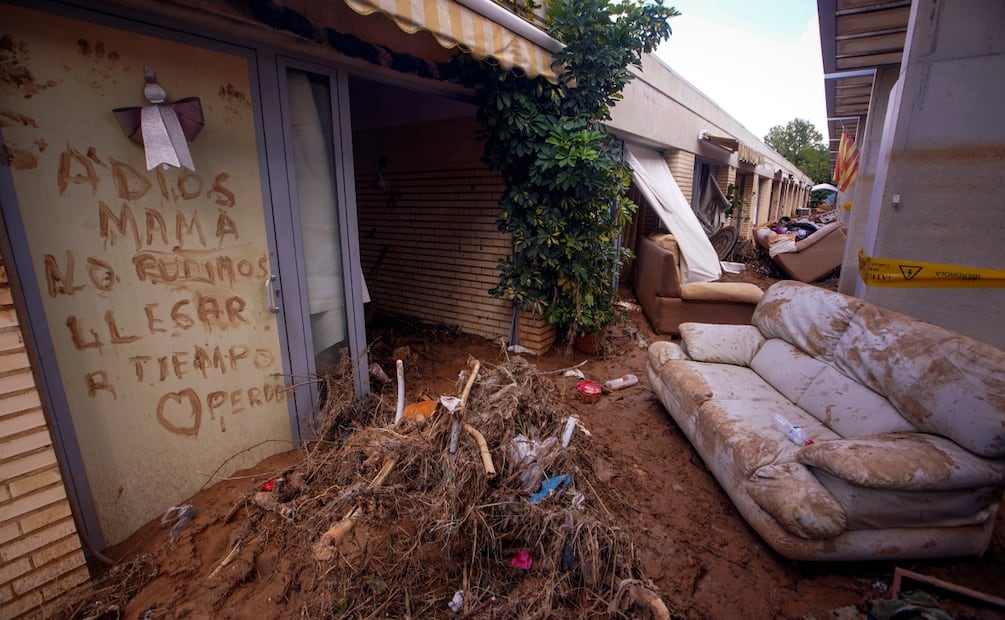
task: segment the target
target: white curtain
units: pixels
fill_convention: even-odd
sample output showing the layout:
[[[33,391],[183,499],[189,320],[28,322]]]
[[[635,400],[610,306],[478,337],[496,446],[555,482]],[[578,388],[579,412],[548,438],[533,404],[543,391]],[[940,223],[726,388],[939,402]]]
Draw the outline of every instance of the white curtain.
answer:
[[[719,259],[693,210],[674,179],[666,162],[657,151],[625,143],[627,161],[633,169],[633,178],[638,188],[667,229],[674,235],[681,254],[681,278],[684,283],[705,282],[719,279],[722,273]]]
[[[340,243],[331,153],[332,137],[330,119],[330,91],[322,85],[313,86],[306,74],[299,71],[289,71],[288,87],[297,198],[299,207],[314,352],[318,353],[346,339],[346,316]]]

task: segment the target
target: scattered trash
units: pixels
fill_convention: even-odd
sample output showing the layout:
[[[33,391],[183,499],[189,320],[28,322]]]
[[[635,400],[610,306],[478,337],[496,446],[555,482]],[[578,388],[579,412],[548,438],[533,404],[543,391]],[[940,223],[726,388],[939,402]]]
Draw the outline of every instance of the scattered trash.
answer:
[[[577,385],[577,392],[580,398],[580,400],[588,404],[593,404],[597,402],[601,396],[603,392],[601,385],[593,381],[587,380],[582,380]]]
[[[577,511],[583,511],[586,506],[586,499],[584,494],[577,491],[573,496],[570,502],[570,507]]]
[[[404,407],[403,414],[403,418],[414,423],[421,423],[431,418],[436,409],[438,402],[434,400],[428,400],[410,404]]]
[[[585,379],[585,375],[581,370],[577,369],[569,369],[564,371],[563,376],[566,377],[573,377],[581,379]]]
[[[454,594],[450,602],[448,602],[448,607],[455,613],[459,612],[463,605],[464,595],[464,590],[457,590]]]
[[[557,456],[559,440],[551,436],[543,441],[532,440],[521,434],[512,439],[509,448],[511,461],[521,472],[521,479],[523,490],[530,492],[539,487],[544,474],[544,468]]]
[[[369,374],[371,378],[383,384],[390,383],[391,379],[377,362],[372,362],[368,368]]]
[[[573,433],[578,423],[578,416],[574,415],[571,415],[566,422],[561,441],[561,446],[564,448],[568,447]]]
[[[522,570],[528,570],[532,567],[533,559],[527,551],[520,549],[511,560],[511,565]]]
[[[626,388],[637,384],[639,380],[637,376],[633,374],[626,374],[621,377],[607,381],[604,385],[610,390],[614,391]]]
[[[775,414],[773,420],[773,427],[784,434],[791,442],[797,445],[811,445],[814,440],[808,438],[805,432],[801,427],[791,424],[785,417],[780,414]]]
[[[575,535],[571,514],[566,512],[563,528],[565,535],[565,540],[562,550],[560,566],[560,571],[567,572],[576,566],[574,551]],[[576,496],[583,497],[578,492]]]
[[[562,486],[571,482],[570,476],[566,474],[562,474],[545,479],[542,483],[539,491],[531,495],[529,499],[530,503],[536,504],[541,502],[557,489]]]
[[[615,305],[624,309],[634,312],[641,312],[641,307],[637,304],[623,300],[619,300]]]
[[[880,580],[877,580],[872,583],[872,588],[880,592],[885,593],[889,589],[889,585],[885,582]]]
[[[740,273],[746,269],[746,264],[737,262],[724,261],[720,261],[721,266],[723,270],[728,273],[736,274]]]
[[[173,506],[167,509],[161,520],[161,524],[165,525],[173,520],[176,520],[169,533],[169,541],[174,542],[180,532],[191,524],[194,518],[198,513],[198,509],[190,504],[183,504],[178,506]]]
[[[260,492],[265,492],[270,493],[274,490],[277,483],[277,479],[270,479],[261,485],[259,489]]]
[[[452,396],[441,396],[439,401],[447,410],[447,411],[452,413],[460,406],[462,402],[460,398]]]
[[[507,347],[507,351],[512,353],[530,355],[534,356],[537,353],[526,347],[516,344],[518,345],[511,345]]]

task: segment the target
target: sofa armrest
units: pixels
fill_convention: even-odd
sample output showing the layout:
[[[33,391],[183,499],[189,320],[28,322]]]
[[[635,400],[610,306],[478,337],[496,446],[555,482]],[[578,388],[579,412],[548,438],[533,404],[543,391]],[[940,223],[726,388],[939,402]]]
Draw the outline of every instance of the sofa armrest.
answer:
[[[680,325],[681,336],[684,349],[691,358],[696,361],[748,366],[766,339],[758,329],[751,325],[724,325],[687,322]]]
[[[686,360],[690,359],[684,349],[676,343],[668,341],[658,341],[651,344],[648,350],[649,363],[656,369],[662,368],[665,363],[672,360]]]
[[[920,433],[887,433],[875,435],[820,442],[801,448],[795,459],[805,465],[818,468],[833,476],[862,487],[911,491],[936,490],[952,490],[1005,485],[1005,461],[979,457],[951,441],[940,436]]]

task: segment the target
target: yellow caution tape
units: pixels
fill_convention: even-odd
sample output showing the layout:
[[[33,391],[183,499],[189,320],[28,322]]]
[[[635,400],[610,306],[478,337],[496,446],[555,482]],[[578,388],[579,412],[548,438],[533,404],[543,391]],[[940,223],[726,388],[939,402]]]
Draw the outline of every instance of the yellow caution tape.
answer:
[[[870,257],[860,250],[859,255],[859,274],[868,286],[923,288],[996,288],[1005,287],[1005,270],[999,269],[980,268],[915,261],[890,259]]]

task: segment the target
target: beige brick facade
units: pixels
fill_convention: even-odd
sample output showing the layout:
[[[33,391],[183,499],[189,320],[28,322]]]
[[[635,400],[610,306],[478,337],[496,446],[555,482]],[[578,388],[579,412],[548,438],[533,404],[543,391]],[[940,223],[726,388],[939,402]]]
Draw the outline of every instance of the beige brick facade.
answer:
[[[681,150],[673,150],[667,152],[664,156],[672,175],[677,183],[686,199],[690,202],[694,200],[694,182],[695,154]]]
[[[512,302],[488,294],[499,282],[498,262],[512,253],[512,242],[508,235],[498,230],[499,200],[505,189],[502,179],[479,161],[480,145],[474,138],[477,128],[473,119],[465,124],[458,121],[419,124],[362,132],[356,136],[359,167],[355,168],[362,268],[372,300],[382,312],[460,327],[462,331],[492,339],[509,337],[513,314]],[[380,171],[377,166],[383,153],[404,151]],[[547,339],[543,334],[535,334],[542,343]],[[535,335],[529,325],[524,335]],[[378,184],[379,175],[386,185]]]
[[[89,577],[61,475],[24,344],[5,271],[0,266],[0,482],[0,618],[43,617],[63,594]]]

